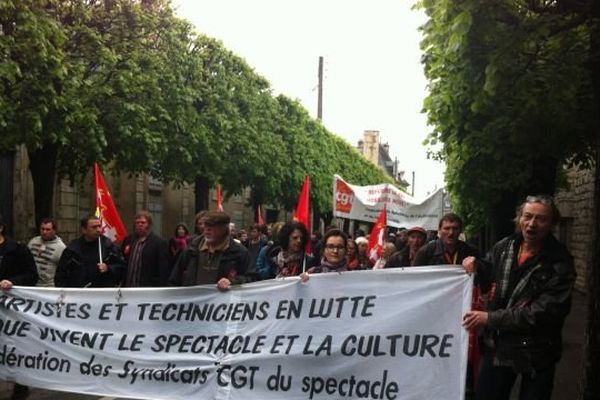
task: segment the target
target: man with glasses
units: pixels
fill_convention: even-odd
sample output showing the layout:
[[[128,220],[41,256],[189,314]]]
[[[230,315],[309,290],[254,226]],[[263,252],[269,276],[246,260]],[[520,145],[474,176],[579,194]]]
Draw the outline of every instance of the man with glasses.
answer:
[[[309,281],[309,275],[315,273],[344,272],[348,270],[348,266],[346,256],[347,241],[348,241],[347,235],[342,231],[338,229],[331,229],[325,233],[323,240],[324,246],[323,257],[320,266],[315,266],[310,268],[305,272],[300,275],[303,282]]]
[[[551,233],[561,217],[550,196],[528,196],[517,210],[515,221],[516,233],[499,241],[484,260],[468,257],[462,262],[467,272],[476,272],[476,279],[484,291],[490,290],[493,281],[496,286],[486,311],[468,311],[463,318],[463,324],[467,329],[485,327],[485,351],[483,364],[478,381],[477,400],[508,399],[517,376],[521,375],[520,400],[536,399],[542,400],[551,398],[556,362],[560,359],[562,347],[561,332],[564,320],[570,310],[572,290],[576,275],[571,254]]]

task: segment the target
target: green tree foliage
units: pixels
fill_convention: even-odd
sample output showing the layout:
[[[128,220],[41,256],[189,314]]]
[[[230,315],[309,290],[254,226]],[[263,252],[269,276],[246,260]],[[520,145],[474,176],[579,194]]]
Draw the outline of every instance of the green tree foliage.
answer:
[[[3,76],[2,101],[10,105],[3,109],[1,126],[4,150],[21,143],[27,146],[34,185],[37,218],[50,214],[55,176],[74,176],[88,171],[94,160],[102,162],[114,161],[116,169],[134,172],[149,171],[168,145],[175,121],[187,100],[178,62],[181,58],[174,49],[183,49],[187,46],[190,27],[174,17],[168,3],[161,1],[80,1],[36,0],[29,2],[11,0],[2,2],[0,21],[2,28],[2,66]]]
[[[253,71],[243,60],[226,49],[216,40],[201,36],[196,41],[202,63],[203,91],[199,92],[197,120],[199,126],[208,133],[207,147],[197,154],[194,165],[201,166],[204,176],[210,177],[210,183],[222,183],[225,190],[230,193],[239,193],[245,186],[260,187],[260,196],[263,201],[272,196],[277,189],[274,177],[280,176],[283,154],[280,150],[283,146],[283,142],[273,134],[273,124],[276,111],[276,104],[272,96],[268,82]]]
[[[382,171],[367,162],[348,144],[314,121],[298,103],[280,96],[274,99],[268,82],[253,71],[244,60],[230,52],[218,41],[195,33],[188,23],[175,17],[169,0],[35,0],[29,1],[7,0],[0,3],[0,79],[2,83],[0,98],[0,150],[10,150],[23,143],[28,151],[34,187],[37,218],[51,214],[55,178],[65,176],[75,179],[89,171],[94,161],[112,165],[116,172],[147,173],[171,182],[200,182],[206,188],[220,182],[228,194],[238,193],[246,187],[251,187],[253,205],[264,203],[280,204],[290,211],[294,207],[304,174],[312,177],[311,203],[321,212],[331,211],[332,174],[337,173],[356,184],[377,183],[386,180]]]
[[[581,16],[584,11],[577,2],[516,1],[512,0],[485,2],[474,0],[420,1],[429,19],[423,27],[423,61],[431,92],[424,105],[433,129],[427,142],[434,144],[441,142],[443,146],[439,156],[445,159],[447,164],[446,182],[459,212],[469,219],[472,227],[478,227],[487,222],[495,223],[498,231],[510,229],[509,219],[518,198],[529,192],[554,193],[557,171],[567,162],[588,166],[593,154],[592,143],[597,123],[589,65],[589,31]]]
[[[423,28],[425,38],[422,43],[426,73],[430,83],[431,94],[424,105],[434,129],[428,140],[433,143],[440,142],[444,145],[439,156],[447,160],[447,182],[460,212],[469,217],[472,226],[476,226],[509,215],[518,195],[537,190],[553,193],[558,168],[568,164],[588,167],[595,161],[595,234],[597,239],[600,225],[600,139],[598,119],[600,115],[600,0],[571,1],[517,0],[502,0],[487,2],[472,0],[423,0],[419,4],[430,18]],[[600,343],[600,242],[595,240],[594,261],[589,267],[588,308],[584,370],[579,399],[595,399],[600,397],[600,386],[598,378]]]
[[[277,97],[279,107],[276,134],[281,137],[286,146],[285,151],[287,163],[281,179],[281,190],[275,199],[288,210],[293,210],[296,204],[305,173],[311,176],[311,205],[318,213],[327,213],[332,211],[332,196],[333,175],[338,174],[351,183],[360,185],[373,184],[392,181],[383,171],[369,162],[345,141],[325,129],[321,123],[311,118],[307,112],[299,103],[281,95]]]

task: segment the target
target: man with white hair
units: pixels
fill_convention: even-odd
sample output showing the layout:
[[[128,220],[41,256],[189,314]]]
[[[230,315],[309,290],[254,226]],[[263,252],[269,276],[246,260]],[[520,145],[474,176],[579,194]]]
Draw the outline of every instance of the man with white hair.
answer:
[[[560,215],[551,197],[543,195],[528,196],[518,209],[515,220],[516,233],[497,242],[484,260],[468,257],[462,263],[467,272],[476,272],[476,278],[484,291],[488,290],[492,283],[496,283],[495,291],[486,311],[468,311],[463,318],[463,325],[468,329],[484,327],[486,334],[484,360],[478,381],[477,400],[508,400],[517,377],[521,376],[520,400],[550,400],[553,386],[555,366],[561,356],[562,344],[561,332],[564,321],[570,311],[572,291],[576,276],[572,257],[566,248],[552,234],[552,230],[560,220]]]

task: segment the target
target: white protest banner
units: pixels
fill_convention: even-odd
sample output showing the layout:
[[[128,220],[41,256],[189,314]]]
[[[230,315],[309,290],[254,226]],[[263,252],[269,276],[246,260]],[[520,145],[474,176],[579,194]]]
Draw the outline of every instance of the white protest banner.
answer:
[[[472,280],[461,267],[437,266],[313,275],[305,284],[294,278],[258,282],[219,292],[212,286],[147,289],[72,289],[16,287],[0,295],[0,378],[11,379],[23,384],[50,389],[108,396],[156,399],[307,399],[461,399],[464,391],[468,334],[461,326],[462,315],[468,310],[471,302]]]
[[[437,230],[439,221],[443,213],[443,190],[439,189],[422,201],[418,201],[390,184],[384,184],[365,186],[358,186],[347,183],[339,175],[334,175],[333,186],[333,217],[338,217],[370,222],[376,221],[384,205],[387,207],[387,225],[394,227],[407,227],[420,226],[426,229]]]

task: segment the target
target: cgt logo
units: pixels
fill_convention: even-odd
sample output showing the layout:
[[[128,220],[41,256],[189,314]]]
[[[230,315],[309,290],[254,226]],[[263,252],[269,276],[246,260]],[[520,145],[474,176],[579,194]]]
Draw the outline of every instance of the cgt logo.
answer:
[[[344,182],[340,180],[336,180],[336,203],[335,208],[337,212],[350,213],[354,197],[354,193],[352,189]]]

